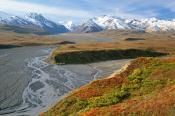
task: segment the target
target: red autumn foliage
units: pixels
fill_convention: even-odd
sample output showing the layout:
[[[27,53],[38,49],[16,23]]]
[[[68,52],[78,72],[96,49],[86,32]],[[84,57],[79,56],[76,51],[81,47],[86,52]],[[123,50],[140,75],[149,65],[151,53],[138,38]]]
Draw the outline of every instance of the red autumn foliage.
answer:
[[[129,100],[127,100],[122,103],[121,103],[107,107],[95,108],[80,115],[85,116],[101,116],[105,114],[109,114],[111,116],[115,116],[125,114],[123,115],[133,114],[142,115],[146,113],[148,115],[153,115],[153,114],[157,116],[165,116],[169,114],[169,109],[174,106],[175,102],[175,86],[170,86],[172,87],[166,87],[163,91],[159,93],[154,96],[145,96],[145,98],[142,98],[136,97]]]
[[[81,87],[78,91],[73,94],[75,96],[82,99],[87,99],[87,98],[99,96],[103,94],[107,91],[109,91],[115,87],[119,86],[123,83],[127,81],[123,78],[119,77],[112,77],[114,78],[109,78],[101,80],[98,80],[91,83],[87,86]]]

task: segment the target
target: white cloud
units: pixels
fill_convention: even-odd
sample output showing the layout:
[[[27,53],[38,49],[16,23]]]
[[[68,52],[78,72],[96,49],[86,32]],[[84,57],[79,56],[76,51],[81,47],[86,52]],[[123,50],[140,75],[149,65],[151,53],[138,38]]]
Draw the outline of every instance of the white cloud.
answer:
[[[140,6],[144,7],[145,5],[150,6],[148,5],[153,4],[152,2],[143,0],[130,0],[132,1],[126,0],[119,1],[109,0],[82,0],[90,4],[95,7],[96,7],[97,4],[102,6],[102,7],[107,10],[106,11],[104,10],[103,12],[110,15],[113,15],[126,18],[136,18],[138,19],[143,18],[147,18],[154,17],[158,16],[158,13],[153,10],[149,9],[141,10],[140,11],[138,7]],[[101,13],[101,12],[102,11],[98,12]]]
[[[93,14],[87,11],[81,10],[77,10],[68,8],[64,8],[54,7],[43,5],[30,3],[17,1],[11,0],[0,0],[0,10],[2,10],[12,12],[35,12],[45,14],[61,16],[78,17],[76,18],[85,17],[91,17],[92,15]]]
[[[131,12],[125,11],[121,9],[113,9],[113,13],[114,15],[119,16],[126,18],[134,18],[139,19],[146,18],[150,18],[158,16],[158,14],[152,10],[147,10],[143,11],[140,13]]]
[[[167,2],[163,4],[167,7],[165,8],[167,8],[174,12],[175,12],[175,1],[165,1]]]

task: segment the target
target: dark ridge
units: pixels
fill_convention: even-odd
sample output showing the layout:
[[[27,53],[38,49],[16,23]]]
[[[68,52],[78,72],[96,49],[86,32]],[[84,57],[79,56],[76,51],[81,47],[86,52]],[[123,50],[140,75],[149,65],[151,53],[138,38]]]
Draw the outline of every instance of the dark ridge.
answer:
[[[125,41],[135,41],[146,40],[144,38],[126,38]]]
[[[63,45],[68,44],[77,44],[75,42],[67,41],[62,41],[57,44]]]
[[[61,64],[83,64],[97,62],[110,60],[127,59],[131,59],[139,57],[155,57],[169,55],[166,53],[157,52],[149,50],[130,49],[125,49],[127,50],[107,50],[89,51],[75,51],[66,53],[62,53],[55,55],[54,59],[56,63]]]
[[[0,49],[9,49],[12,48],[21,47],[23,46],[15,45],[1,45],[0,43]]]

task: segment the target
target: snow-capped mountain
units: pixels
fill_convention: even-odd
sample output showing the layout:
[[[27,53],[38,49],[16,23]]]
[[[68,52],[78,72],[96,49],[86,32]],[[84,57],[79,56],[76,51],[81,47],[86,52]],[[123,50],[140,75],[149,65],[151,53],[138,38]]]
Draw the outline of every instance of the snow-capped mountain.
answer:
[[[20,30],[24,30],[28,32],[39,34],[51,34],[64,33],[69,31],[65,26],[61,24],[57,24],[52,21],[51,21],[47,19],[43,16],[40,14],[34,13],[30,13],[24,16],[25,17],[17,16],[13,16],[9,14],[2,12],[0,12],[0,24],[3,25],[8,26],[10,28],[11,25],[13,28],[12,30],[17,31],[19,32]],[[15,29],[14,27],[15,25]],[[23,32],[25,31],[21,31]]]
[[[175,21],[173,20],[159,20],[155,18],[145,19],[127,19],[110,16],[106,16],[106,15],[104,16],[93,18],[84,23],[80,26],[79,27],[81,28],[81,32],[87,32],[87,28],[88,30],[88,32],[94,32],[101,31],[101,29],[104,30],[118,30],[116,29],[123,30],[134,30],[150,32],[165,31],[175,31]],[[94,28],[97,28],[97,27],[99,28],[94,30]]]
[[[97,32],[105,30],[135,30],[149,32],[159,32],[163,31],[164,32],[171,31],[175,31],[175,19],[173,20],[159,20],[155,18],[143,19],[133,19],[121,18],[113,16],[108,16],[106,15],[98,17],[93,18],[88,20],[82,24],[78,25],[75,25],[72,21],[56,23],[46,18],[42,15],[37,13],[30,13],[24,16],[17,16],[13,15],[0,11],[0,26],[4,26],[7,28],[3,28],[1,29],[6,29],[14,31],[20,33],[26,33],[45,34],[54,34],[70,32],[87,32],[85,33],[92,32]]]
[[[62,24],[70,31],[72,31],[76,29],[76,25],[72,22],[74,21],[69,21],[65,22],[60,22],[60,24]]]
[[[96,23],[95,23],[93,19],[88,20],[86,23],[85,23],[77,27],[74,31],[77,32],[87,32],[85,33],[94,32],[98,32],[103,30],[103,28],[99,25]]]
[[[105,15],[100,17],[94,18],[92,19],[93,21],[94,22],[100,26],[104,29],[129,29],[128,25],[126,23],[125,25],[125,20],[120,18],[113,17],[109,17]]]
[[[45,18],[45,17],[40,14],[34,13],[29,13],[31,14],[27,14],[25,17],[26,20],[30,22],[33,22],[31,23],[37,25],[43,29],[48,31],[48,32],[56,34],[57,33],[64,33],[69,31],[64,25],[60,24],[56,24],[56,23]]]
[[[22,17],[14,16],[4,12],[0,12],[0,24],[12,25],[16,26],[14,25],[25,24],[23,25],[30,23],[28,22],[24,19]]]

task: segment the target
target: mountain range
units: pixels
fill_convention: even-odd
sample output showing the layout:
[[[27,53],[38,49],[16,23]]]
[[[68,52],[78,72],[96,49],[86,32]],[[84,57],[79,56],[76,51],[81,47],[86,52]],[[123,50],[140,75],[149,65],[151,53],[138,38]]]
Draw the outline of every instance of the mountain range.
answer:
[[[155,18],[143,19],[126,19],[112,16],[108,16],[104,15],[104,16],[97,17],[90,19],[86,22],[79,26],[77,29],[78,32],[97,32],[103,30],[133,30],[149,32],[160,32],[175,31],[175,20],[159,20]]]
[[[27,14],[24,16],[16,16],[0,11],[0,29],[10,30],[15,32],[22,33],[46,34],[56,34],[70,32],[79,32],[79,33],[83,32],[87,33],[92,32],[97,32],[107,30],[132,30],[148,32],[165,32],[169,31],[174,32],[175,30],[175,20],[160,20],[155,18],[139,19],[135,19],[123,18],[112,16],[108,16],[106,15],[98,17],[95,17],[84,22],[84,23],[76,25],[71,21],[65,22],[61,22],[57,23],[50,20],[46,18],[41,14],[35,13],[31,13]]]

